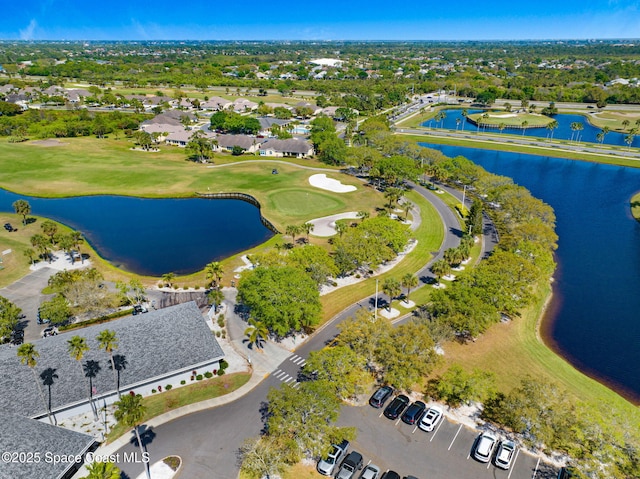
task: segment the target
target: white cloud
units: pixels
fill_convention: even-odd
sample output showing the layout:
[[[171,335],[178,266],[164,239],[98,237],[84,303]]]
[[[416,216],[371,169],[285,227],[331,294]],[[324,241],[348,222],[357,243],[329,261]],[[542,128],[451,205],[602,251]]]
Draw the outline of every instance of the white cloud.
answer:
[[[27,27],[24,29],[19,30],[20,38],[22,40],[32,40],[34,35],[34,31],[37,27],[38,25],[36,20],[32,19]]]

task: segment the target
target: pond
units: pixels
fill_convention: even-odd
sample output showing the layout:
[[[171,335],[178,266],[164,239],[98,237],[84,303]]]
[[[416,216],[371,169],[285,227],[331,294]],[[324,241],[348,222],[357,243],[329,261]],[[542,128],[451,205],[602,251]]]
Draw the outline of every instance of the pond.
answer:
[[[274,234],[261,223],[259,209],[244,201],[233,199],[149,199],[115,196],[92,196],[49,199],[19,195],[0,189],[0,211],[13,212],[12,203],[18,199],[25,199],[30,203],[32,214],[51,218],[83,233],[87,240],[99,255],[118,267],[141,275],[160,276],[166,273],[189,274],[202,269],[209,262],[219,260],[261,244]],[[33,234],[42,232],[38,226],[33,228]]]
[[[629,200],[640,188],[640,169],[513,153],[467,148],[422,144],[441,151],[448,156],[464,156],[493,173],[510,177],[553,207],[557,217],[558,248],[556,256],[558,267],[555,276],[553,302],[544,323],[545,341],[578,368],[636,402],[640,401],[640,269],[640,224],[630,215]]]
[[[572,114],[557,114],[552,117],[558,122],[558,126],[553,132],[553,138],[559,140],[569,140],[579,134],[581,142],[599,143],[595,136],[602,130],[591,125],[585,116]],[[474,133],[478,131],[483,132],[483,127],[477,127],[465,119],[462,114],[463,109],[447,109],[440,110],[447,116],[441,121],[429,120],[420,125],[424,127],[449,129]],[[628,146],[625,142],[625,134],[612,131],[605,135],[603,143],[618,146]],[[543,128],[529,128],[524,131],[524,136],[546,138],[551,134],[550,130]],[[505,128],[502,133],[496,128],[491,129],[487,128],[491,133],[500,134],[522,135],[524,130]],[[583,123],[583,130],[576,132],[570,129],[573,122]],[[640,135],[636,135],[633,140],[632,147],[640,147]],[[474,109],[467,109],[468,114],[480,113],[486,110]],[[460,119],[460,124],[456,121]],[[630,126],[634,126],[633,122]]]

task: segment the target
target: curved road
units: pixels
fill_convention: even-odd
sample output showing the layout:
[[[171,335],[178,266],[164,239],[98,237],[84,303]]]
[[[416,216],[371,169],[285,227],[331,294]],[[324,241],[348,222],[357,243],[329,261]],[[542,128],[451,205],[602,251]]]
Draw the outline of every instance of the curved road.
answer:
[[[236,479],[238,474],[237,452],[245,439],[259,435],[262,428],[261,409],[264,405],[269,389],[283,384],[274,375],[270,375],[248,394],[229,404],[178,418],[148,431],[143,438],[153,463],[169,455],[179,455],[185,460],[181,475],[190,479]],[[416,191],[429,200],[438,211],[445,229],[445,238],[436,256],[416,274],[423,286],[430,276],[429,265],[442,256],[444,250],[458,245],[462,234],[458,218],[437,195],[418,185],[412,185]],[[306,358],[311,351],[320,349],[338,334],[336,324],[351,316],[360,308],[370,308],[374,300],[373,294],[339,313],[322,327],[305,343],[295,350],[296,356]],[[117,464],[128,478],[134,479],[144,470],[141,464],[121,462]],[[288,358],[279,365],[279,369],[296,378],[299,366]],[[132,453],[139,451],[133,439],[129,444],[118,451],[120,459],[124,457],[123,452]],[[492,241],[483,241],[483,251],[488,252],[493,246]],[[452,190],[459,199],[462,193]]]

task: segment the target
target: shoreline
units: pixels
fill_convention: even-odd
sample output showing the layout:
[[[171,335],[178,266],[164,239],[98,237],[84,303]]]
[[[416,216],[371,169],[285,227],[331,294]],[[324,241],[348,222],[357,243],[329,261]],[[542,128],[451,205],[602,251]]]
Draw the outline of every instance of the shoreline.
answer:
[[[562,349],[553,338],[551,333],[554,324],[557,319],[557,311],[561,305],[562,298],[555,290],[552,282],[550,292],[546,297],[539,316],[536,322],[536,337],[544,347],[548,348],[551,352],[567,363],[579,373],[589,378],[610,390],[624,399],[636,407],[640,407],[640,394],[629,390],[616,383],[610,381],[581,364]]]

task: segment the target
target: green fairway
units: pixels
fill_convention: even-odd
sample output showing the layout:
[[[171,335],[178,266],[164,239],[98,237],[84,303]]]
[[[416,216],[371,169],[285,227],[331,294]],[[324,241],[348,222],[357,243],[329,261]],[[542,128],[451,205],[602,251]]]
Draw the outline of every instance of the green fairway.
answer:
[[[613,111],[599,111],[590,115],[586,115],[586,119],[594,126],[600,128],[608,127],[612,131],[618,131],[624,133],[629,131],[633,128],[637,129],[640,125],[640,113],[623,112]]]
[[[325,194],[317,192],[300,189],[287,189],[268,193],[267,195],[269,208],[279,211],[282,214],[295,219],[309,219],[309,215],[318,215],[325,216],[325,211],[328,215],[331,212],[340,210],[346,208],[347,204],[339,198]]]

